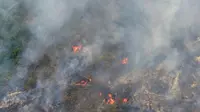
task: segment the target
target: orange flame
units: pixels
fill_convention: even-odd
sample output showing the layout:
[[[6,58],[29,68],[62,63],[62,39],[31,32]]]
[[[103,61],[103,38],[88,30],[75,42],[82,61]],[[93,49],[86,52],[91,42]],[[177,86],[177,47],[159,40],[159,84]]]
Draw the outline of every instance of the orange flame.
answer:
[[[115,102],[115,101],[112,96],[112,94],[108,94],[108,98],[109,97],[106,103],[107,104],[113,105]],[[106,101],[105,98],[104,101]]]
[[[83,80],[75,84],[78,85],[85,87],[86,86],[88,82]]]
[[[92,78],[90,77],[85,80],[81,80],[81,81],[76,83],[75,85],[80,86],[81,86],[85,87],[88,83],[92,81]]]
[[[107,104],[109,104],[113,105],[115,102],[116,101],[112,98],[109,98],[107,102]]]
[[[128,58],[124,58],[121,62],[123,64],[127,64],[128,62]]]
[[[108,94],[108,97],[111,98],[112,98],[112,94]]]
[[[127,98],[123,98],[123,103],[127,103],[128,101],[128,99]]]
[[[82,46],[80,45],[74,45],[76,46],[72,46],[73,52],[75,53],[79,52],[82,48]]]

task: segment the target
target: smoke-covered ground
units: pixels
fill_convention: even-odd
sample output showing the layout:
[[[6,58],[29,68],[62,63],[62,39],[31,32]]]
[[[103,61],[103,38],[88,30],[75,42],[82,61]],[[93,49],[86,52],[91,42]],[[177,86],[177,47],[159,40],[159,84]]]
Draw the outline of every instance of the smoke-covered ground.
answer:
[[[198,17],[200,8],[200,1],[196,0],[94,0],[0,0],[0,84],[0,111],[5,112],[200,112],[200,78],[199,69],[200,59],[199,55],[200,47],[199,37],[200,21]],[[106,104],[104,99],[106,99],[109,93],[113,95],[114,104]],[[76,83],[82,80],[89,80],[86,86],[81,87]],[[80,47],[79,52],[73,52],[73,46]],[[123,101],[125,97],[129,101]]]

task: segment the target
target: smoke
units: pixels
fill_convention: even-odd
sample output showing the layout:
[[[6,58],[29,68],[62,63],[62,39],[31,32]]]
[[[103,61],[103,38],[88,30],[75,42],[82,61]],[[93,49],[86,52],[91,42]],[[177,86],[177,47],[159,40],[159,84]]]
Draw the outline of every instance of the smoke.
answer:
[[[42,88],[46,89],[40,93],[46,96],[41,97],[42,101],[37,100],[33,103],[44,105],[44,108],[48,108],[56,101],[62,101],[63,92],[70,86],[77,74],[84,76],[85,71],[88,72],[88,68],[99,61],[99,57],[106,52],[112,52],[116,60],[120,62],[121,58],[125,57],[129,58],[129,66],[122,71],[123,67],[119,67],[118,62],[111,61],[111,64],[105,69],[98,64],[99,68],[90,71],[97,76],[93,76],[105,83],[110,80],[114,83],[123,83],[123,80],[131,79],[133,77],[137,80],[141,80],[142,76],[138,74],[124,75],[130,70],[140,70],[146,68],[146,67],[155,68],[162,63],[168,74],[169,72],[175,71],[184,63],[186,59],[193,57],[195,54],[192,47],[187,48],[188,43],[196,39],[199,35],[199,21],[198,17],[199,11],[199,2],[196,0],[191,1],[187,0],[170,0],[166,1],[150,0],[125,0],[121,1],[115,0],[59,0],[33,0],[35,1],[27,0],[18,2],[14,1],[9,1],[3,0],[0,4],[5,4],[0,8],[10,7],[6,9],[9,11],[18,4],[23,4],[28,13],[26,18],[28,18],[26,24],[32,35],[23,51],[15,72],[8,85],[13,89],[17,88],[23,90],[24,80],[30,77],[30,71],[36,71],[32,74],[37,75],[36,88]],[[83,51],[77,55],[72,52],[70,47],[77,43],[83,44]],[[41,64],[41,60],[44,60],[49,58],[47,64]],[[46,79],[44,74],[49,74],[48,78]],[[5,16],[8,12],[2,12]],[[173,110],[181,111],[179,108]],[[12,16],[12,11],[8,13]],[[197,45],[195,49],[200,49]],[[116,54],[115,49],[119,50]],[[6,47],[0,47],[2,50]],[[101,62],[105,66],[105,62]],[[30,68],[33,66],[37,66],[34,68]],[[55,88],[57,89],[55,93]]]
[[[30,10],[29,8],[30,13],[28,16],[32,17],[33,19],[29,25],[30,27],[30,29],[34,35],[32,39],[29,43],[28,47],[24,54],[24,57],[32,62],[33,62],[39,58],[41,56],[37,56],[44,54],[45,49],[55,43],[63,37],[55,36],[57,35],[54,34],[59,32],[59,31],[68,20],[72,13],[74,8],[80,8],[84,6],[84,1],[83,1],[79,4],[75,4],[74,1],[68,1],[60,0],[58,1],[52,0],[47,3],[46,1],[42,1],[38,0],[39,1],[31,1],[26,3],[27,6],[31,6]]]

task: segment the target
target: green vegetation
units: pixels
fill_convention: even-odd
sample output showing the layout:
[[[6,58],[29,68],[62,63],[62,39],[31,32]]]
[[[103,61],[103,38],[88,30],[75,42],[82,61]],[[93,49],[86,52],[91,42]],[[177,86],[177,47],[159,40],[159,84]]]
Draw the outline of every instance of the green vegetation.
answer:
[[[24,87],[25,90],[29,90],[35,88],[36,87],[36,83],[37,79],[36,75],[32,74],[31,74],[25,82]]]
[[[10,55],[10,59],[12,59],[13,63],[16,64],[19,62],[19,55],[22,51],[23,50],[19,47],[15,47],[17,48],[13,48]]]
[[[0,73],[0,90],[3,88],[12,77],[13,72],[15,72],[16,67],[18,64],[21,57],[21,55],[23,51],[26,47],[26,45],[28,42],[29,38],[31,35],[31,34],[27,26],[24,22],[24,20],[26,17],[25,9],[22,7],[17,5],[10,9],[2,9],[0,8],[0,50],[0,64],[1,68]],[[29,80],[26,88],[28,88],[31,84],[33,87],[34,83],[34,78],[31,79],[33,80]]]
[[[26,9],[20,5],[17,5],[11,9],[7,10],[8,9],[3,10],[3,12],[0,12],[0,26],[1,24],[0,33],[0,41],[2,42],[0,45],[1,46],[6,49],[0,57],[1,58],[0,61],[3,62],[1,61],[11,60],[11,63],[14,65],[18,64],[19,59],[22,52],[26,45],[27,41],[28,41],[31,34],[26,25],[24,22],[25,19],[27,14]]]
[[[3,7],[0,8],[0,44],[0,66],[2,67],[0,73],[0,84],[3,85],[9,80],[11,79],[12,75],[15,70],[17,65],[18,65],[22,53],[25,48],[31,34],[25,22],[24,21],[27,15],[27,12],[25,8],[20,4],[16,4],[11,7],[10,5]]]

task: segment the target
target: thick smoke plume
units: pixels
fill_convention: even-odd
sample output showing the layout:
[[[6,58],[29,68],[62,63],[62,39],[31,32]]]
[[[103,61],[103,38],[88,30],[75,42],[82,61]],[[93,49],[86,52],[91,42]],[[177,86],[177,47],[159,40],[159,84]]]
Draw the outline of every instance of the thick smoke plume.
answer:
[[[8,93],[17,90],[23,91],[26,101],[24,105],[17,107],[18,112],[46,111],[44,112],[55,111],[71,111],[69,108],[61,107],[56,108],[55,105],[65,101],[65,97],[66,91],[70,91],[71,86],[77,81],[77,77],[85,77],[89,74],[94,80],[100,84],[87,91],[77,93],[77,99],[78,103],[74,104],[72,110],[79,112],[82,104],[84,104],[86,98],[82,98],[80,94],[83,93],[87,96],[90,96],[90,92],[98,93],[97,88],[108,86],[104,91],[114,91],[122,96],[126,93],[120,93],[122,88],[128,88],[127,83],[133,83],[131,92],[127,93],[134,100],[128,105],[135,108],[126,111],[136,112],[135,105],[142,110],[151,111],[153,108],[147,109],[142,106],[144,100],[142,96],[151,93],[160,94],[153,98],[156,102],[151,105],[165,105],[160,111],[185,112],[185,107],[198,109],[200,105],[198,100],[196,103],[194,100],[199,99],[199,90],[198,86],[194,92],[189,94],[185,88],[190,89],[187,85],[192,83],[199,78],[198,63],[197,65],[194,59],[198,55],[199,48],[198,42],[200,21],[198,18],[200,7],[198,0],[170,0],[166,1],[150,0],[77,0],[22,0],[18,1],[12,0],[1,0],[0,3],[0,21],[2,26],[0,34],[1,41],[0,46],[0,53],[8,52],[11,49],[6,46],[12,46],[12,42],[16,41],[11,34],[18,28],[8,29],[10,20],[19,22],[14,22],[15,25],[22,24],[30,34],[24,36],[29,38],[21,44],[22,49],[19,55],[18,63],[14,65],[11,60],[5,59],[1,59],[0,71],[2,75],[11,70],[12,77],[7,81],[7,85],[0,88],[2,97]],[[72,53],[72,46],[77,44],[82,44],[81,52],[77,53]],[[183,100],[181,98],[185,96],[189,97],[192,94],[193,98],[188,98],[187,102],[194,102],[190,105],[186,103],[182,104],[176,103]],[[128,57],[128,64],[123,66],[119,63],[124,57]],[[13,11],[21,8],[25,11],[21,15]],[[33,86],[26,86],[29,80],[35,79]],[[102,106],[99,102],[95,111],[101,111]],[[17,14],[24,17],[20,19],[14,16]],[[91,99],[95,97],[91,95]]]

